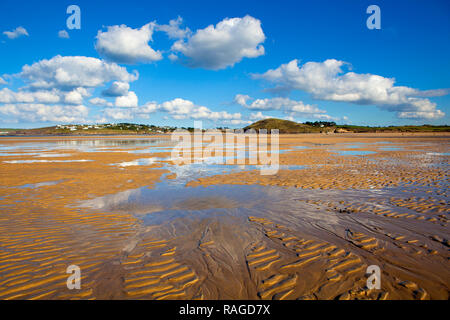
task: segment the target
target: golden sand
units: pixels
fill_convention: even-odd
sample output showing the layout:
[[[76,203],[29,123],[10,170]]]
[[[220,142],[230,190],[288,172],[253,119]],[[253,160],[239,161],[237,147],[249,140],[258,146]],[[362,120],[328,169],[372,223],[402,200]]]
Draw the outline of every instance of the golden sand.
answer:
[[[334,230],[313,226],[315,232],[290,216],[269,218],[255,215],[240,218],[183,220],[171,222],[163,226],[145,226],[139,218],[125,211],[94,210],[77,206],[80,201],[141,187],[153,187],[167,171],[160,163],[122,168],[113,164],[141,159],[146,155],[114,151],[90,152],[63,149],[52,152],[71,154],[66,157],[44,159],[93,160],[89,162],[43,163],[4,163],[3,160],[31,159],[26,155],[0,158],[0,299],[423,299],[448,299],[450,284],[448,214],[448,202],[441,200],[447,193],[449,156],[439,157],[438,164],[423,153],[449,153],[449,136],[417,134],[344,134],[340,135],[302,135],[280,136],[280,149],[290,149],[294,146],[307,146],[309,149],[295,149],[280,155],[280,165],[306,165],[302,170],[281,170],[274,176],[261,176],[257,170],[205,177],[189,182],[188,187],[228,184],[268,185],[310,190],[368,190],[399,186],[417,187],[430,195],[426,197],[407,193],[370,201],[326,198],[297,200],[301,208],[342,215],[350,227],[351,237],[343,238],[341,225]],[[336,154],[332,146],[337,143],[371,143],[378,141],[379,145],[369,144],[357,149],[376,153],[360,156],[344,156]],[[369,290],[366,286],[366,269],[371,263],[382,267],[382,290]],[[82,273],[82,290],[68,290],[66,268],[72,264],[80,266]],[[175,210],[209,209],[209,203],[200,199],[190,199],[174,205]],[[4,138],[0,143],[10,145],[26,142],[43,142],[63,139],[78,140],[93,138]],[[214,201],[221,208],[235,211],[238,205],[218,196]],[[25,189],[20,186],[57,180],[57,184]],[[402,146],[401,150],[381,150],[387,140],[393,147]],[[164,153],[151,153],[152,157],[165,157]],[[166,178],[177,180],[176,174],[172,173]],[[342,145],[339,150],[356,150]]]

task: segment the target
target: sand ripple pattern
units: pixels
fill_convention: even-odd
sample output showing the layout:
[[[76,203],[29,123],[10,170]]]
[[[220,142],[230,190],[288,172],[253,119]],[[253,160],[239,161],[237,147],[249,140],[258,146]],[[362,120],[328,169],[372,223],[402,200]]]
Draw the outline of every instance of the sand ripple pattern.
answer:
[[[260,273],[259,277],[255,275],[255,278],[262,278],[258,286],[260,299],[333,299],[341,297],[375,299],[384,299],[388,298],[388,293],[384,292],[371,293],[361,284],[367,265],[359,255],[330,243],[310,238],[297,236],[287,228],[264,218],[254,217],[249,217],[250,221],[260,225],[267,239],[252,246],[247,257],[248,266],[253,273]],[[355,243],[367,250],[374,250],[378,245],[369,237],[359,233],[355,237]],[[276,246],[285,250],[267,249],[274,246],[273,241]],[[348,292],[360,292],[353,296]],[[312,277],[315,281],[309,281]]]
[[[171,299],[192,299],[197,292],[200,279],[192,269],[186,264],[179,262],[174,258],[177,248],[170,245],[170,241],[154,239],[148,239],[139,243],[134,250],[123,259],[121,263],[126,272],[124,278],[124,289],[128,297],[139,299],[154,299],[158,300]]]

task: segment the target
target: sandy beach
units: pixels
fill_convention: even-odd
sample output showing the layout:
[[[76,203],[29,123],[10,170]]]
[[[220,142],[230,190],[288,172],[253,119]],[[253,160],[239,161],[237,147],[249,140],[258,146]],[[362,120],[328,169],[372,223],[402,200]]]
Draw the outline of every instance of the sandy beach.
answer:
[[[173,147],[169,136],[97,137],[1,137],[0,145],[0,299],[422,299],[449,299],[450,290],[450,247],[448,186],[450,135],[445,133],[349,134],[302,134],[280,136],[280,170],[274,175],[262,175],[254,167],[209,163],[176,166],[169,157]],[[69,290],[66,285],[68,265],[78,265],[81,270],[81,290]],[[381,268],[381,289],[368,289],[366,270],[372,264]]]

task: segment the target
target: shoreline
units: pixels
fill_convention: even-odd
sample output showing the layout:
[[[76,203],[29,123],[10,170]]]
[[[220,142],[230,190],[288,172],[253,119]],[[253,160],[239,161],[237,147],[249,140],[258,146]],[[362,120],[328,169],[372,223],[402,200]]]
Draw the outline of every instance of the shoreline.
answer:
[[[449,299],[448,240],[448,154],[450,143],[449,135],[417,134],[347,134],[316,134],[280,135],[280,165],[298,166],[302,169],[282,169],[275,175],[263,176],[256,170],[232,172],[208,166],[174,166],[169,159],[169,135],[139,136],[92,136],[8,137],[0,141],[4,148],[0,169],[4,188],[0,188],[0,204],[3,214],[0,220],[0,240],[5,250],[0,255],[1,280],[0,299],[321,299]],[[67,265],[79,265],[83,275],[81,291],[73,292],[66,288]],[[383,269],[381,290],[366,290],[366,267],[376,264]]]
[[[405,137],[422,137],[420,136],[438,138],[446,138],[450,137],[450,132],[366,132],[362,133],[291,133],[283,133],[278,136],[288,138],[303,137],[319,137],[317,138],[334,137],[359,137],[366,138],[393,137],[395,138],[404,136]],[[48,138],[52,137],[57,138],[77,138],[106,137],[122,137],[126,138],[133,137],[167,137],[171,135],[170,133],[146,134],[92,134],[78,135],[76,134],[72,135],[68,134],[64,135],[55,135],[51,134],[37,135],[0,135],[0,141],[3,138]]]

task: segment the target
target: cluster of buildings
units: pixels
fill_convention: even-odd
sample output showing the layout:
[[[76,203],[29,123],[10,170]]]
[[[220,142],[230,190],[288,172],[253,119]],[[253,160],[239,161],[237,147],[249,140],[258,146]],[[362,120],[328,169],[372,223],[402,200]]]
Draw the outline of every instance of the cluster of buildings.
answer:
[[[110,124],[106,125],[56,125],[57,129],[67,129],[71,131],[81,130],[96,129],[103,129],[103,128],[111,126]]]
[[[108,124],[84,125],[64,125],[60,124],[56,126],[56,129],[61,129],[73,131],[81,130],[98,129],[126,130],[147,131],[151,132],[160,133],[169,132],[174,130],[177,128],[168,126],[160,127],[152,125],[141,125],[137,124],[119,123],[120,124],[114,123]]]

